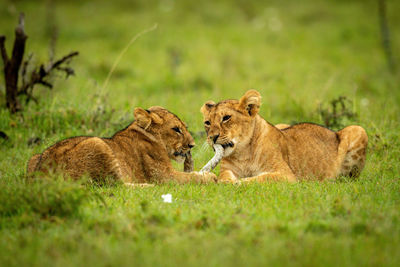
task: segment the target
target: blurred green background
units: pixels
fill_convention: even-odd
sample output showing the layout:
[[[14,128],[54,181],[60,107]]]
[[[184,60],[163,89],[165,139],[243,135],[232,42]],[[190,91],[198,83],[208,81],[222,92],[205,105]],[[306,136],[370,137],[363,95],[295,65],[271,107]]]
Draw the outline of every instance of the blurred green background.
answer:
[[[53,76],[54,90],[36,86],[34,93],[40,104],[29,103],[20,114],[10,115],[4,106],[4,76],[0,74],[0,130],[7,134],[8,140],[0,139],[0,185],[4,210],[0,212],[0,261],[7,265],[63,265],[96,264],[189,265],[288,265],[398,265],[400,261],[399,197],[400,113],[400,1],[386,0],[392,51],[396,69],[390,72],[384,53],[378,14],[378,1],[293,1],[176,1],[170,0],[128,1],[77,1],[1,0],[0,5],[0,34],[6,34],[9,54],[19,12],[25,12],[25,30],[28,36],[26,54],[34,53],[33,63],[37,64],[49,61],[52,29],[56,29],[55,59],[75,50],[81,54],[70,63],[76,74],[65,81],[63,73]],[[260,114],[273,124],[309,121],[323,124],[320,107],[328,109],[332,100],[344,95],[353,103],[347,107],[357,116],[340,119],[341,125],[358,124],[368,130],[369,148],[366,167],[359,180],[334,183],[306,182],[293,185],[281,184],[257,185],[239,188],[227,185],[183,186],[166,185],[151,189],[129,190],[123,187],[85,188],[59,181],[49,185],[26,185],[23,178],[27,159],[62,138],[79,135],[110,136],[133,120],[133,108],[161,105],[175,113],[188,124],[197,144],[193,151],[196,171],[214,154],[205,143],[202,117],[199,110],[205,101],[240,97],[248,89],[258,89],[263,97]],[[160,194],[169,192],[180,199],[170,206],[160,208]],[[154,25],[158,27],[135,41],[125,53],[121,53],[135,35]],[[81,202],[86,194],[102,196],[108,206],[89,198],[88,202]],[[119,55],[123,56],[106,84],[106,78]],[[56,212],[50,216],[45,214],[54,208],[67,214]]]

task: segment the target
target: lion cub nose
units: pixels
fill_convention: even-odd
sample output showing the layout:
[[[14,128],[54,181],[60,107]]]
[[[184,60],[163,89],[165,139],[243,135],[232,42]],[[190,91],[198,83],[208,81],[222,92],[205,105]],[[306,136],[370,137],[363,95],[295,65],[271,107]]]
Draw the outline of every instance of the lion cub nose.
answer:
[[[194,147],[196,145],[194,144],[188,144],[188,146],[190,149]]]
[[[215,144],[219,136],[219,134],[215,135],[212,137],[212,139]]]

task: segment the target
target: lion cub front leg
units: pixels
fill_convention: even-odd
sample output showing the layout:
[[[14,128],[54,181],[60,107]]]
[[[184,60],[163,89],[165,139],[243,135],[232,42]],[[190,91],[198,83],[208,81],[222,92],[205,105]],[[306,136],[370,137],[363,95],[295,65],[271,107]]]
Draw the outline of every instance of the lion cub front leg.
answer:
[[[124,184],[125,186],[137,188],[138,187],[143,188],[148,187],[152,187],[156,186],[154,184],[146,183],[133,183],[125,182]]]
[[[259,175],[242,179],[241,182],[244,183],[260,182],[261,183],[273,181],[282,181],[295,182],[296,178],[293,173],[285,172],[286,173],[276,172],[264,172]]]
[[[213,183],[217,182],[217,177],[214,173],[210,172],[198,172],[196,171],[188,173],[191,177],[190,180],[195,181],[201,183]]]
[[[194,182],[195,183],[215,183],[217,180],[215,173],[207,172],[202,173],[194,171],[192,172],[182,172],[174,170],[171,171],[164,174],[161,174],[158,176],[163,177],[161,180],[157,180],[156,182],[165,182],[174,181],[181,184]]]

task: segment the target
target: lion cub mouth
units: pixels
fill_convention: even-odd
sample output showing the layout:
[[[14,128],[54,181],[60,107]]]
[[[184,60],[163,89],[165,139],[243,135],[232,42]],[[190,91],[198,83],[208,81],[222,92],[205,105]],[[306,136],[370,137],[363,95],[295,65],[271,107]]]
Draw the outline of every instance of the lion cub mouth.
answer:
[[[183,151],[177,152],[179,151],[175,151],[173,154],[174,157],[172,159],[179,163],[183,163],[188,154],[186,153],[181,152]]]
[[[187,155],[187,153],[179,152],[177,151],[173,153],[175,157],[179,156],[183,157],[186,157]]]
[[[221,144],[221,146],[225,149],[228,147],[234,147],[234,143],[232,142],[227,142],[229,143]]]
[[[222,146],[223,150],[223,157],[226,157],[232,154],[235,149],[235,141],[233,140],[231,141],[223,144],[219,144]]]

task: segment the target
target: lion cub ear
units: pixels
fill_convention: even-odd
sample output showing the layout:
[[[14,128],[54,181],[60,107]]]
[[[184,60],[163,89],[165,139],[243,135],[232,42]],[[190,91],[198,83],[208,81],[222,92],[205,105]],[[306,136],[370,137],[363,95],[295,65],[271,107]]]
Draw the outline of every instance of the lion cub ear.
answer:
[[[205,114],[205,113],[210,111],[212,107],[213,107],[217,104],[213,101],[210,100],[208,101],[201,107],[200,111],[204,114]]]
[[[134,116],[137,123],[140,127],[146,130],[151,124],[152,122],[158,124],[160,124],[164,121],[154,112],[152,112],[148,110],[145,110],[141,108],[135,108],[134,111]]]
[[[259,92],[255,90],[249,90],[243,95],[239,101],[239,109],[247,113],[252,117],[253,117],[258,113],[261,103],[261,96]]]

